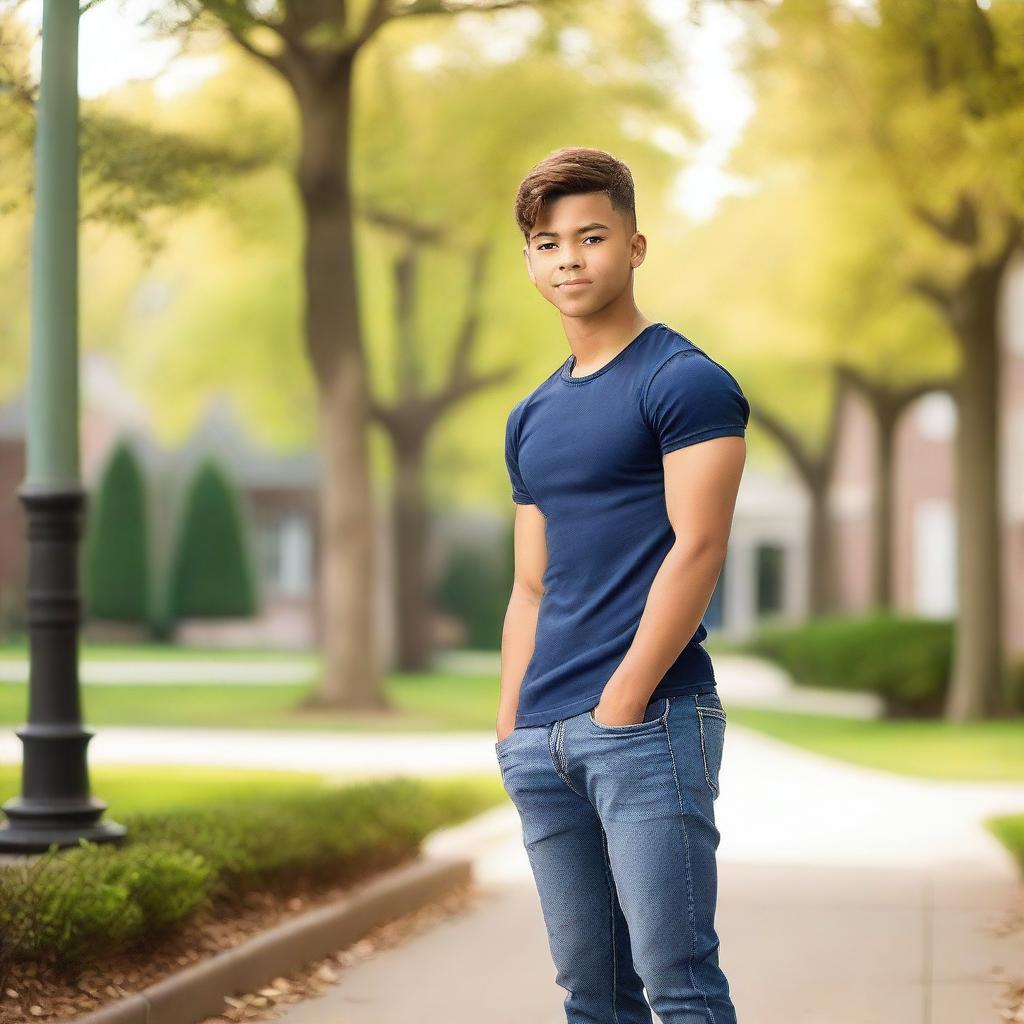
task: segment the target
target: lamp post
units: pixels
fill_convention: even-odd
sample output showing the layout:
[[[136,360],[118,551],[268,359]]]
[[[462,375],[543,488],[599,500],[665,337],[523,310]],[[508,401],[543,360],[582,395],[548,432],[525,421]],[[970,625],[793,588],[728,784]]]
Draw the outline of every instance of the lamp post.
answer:
[[[82,725],[78,669],[78,631],[82,613],[78,576],[78,550],[86,499],[79,477],[78,394],[78,0],[44,0],[41,72],[36,141],[36,177],[31,290],[31,344],[26,478],[18,492],[26,512],[28,547],[27,615],[30,655],[28,723],[15,732],[23,742],[22,793],[1,807],[8,821],[0,826],[0,853],[44,852],[50,845],[73,846],[83,837],[95,842],[122,840],[127,829],[114,822],[100,820],[107,804],[90,794],[86,748],[93,733]]]

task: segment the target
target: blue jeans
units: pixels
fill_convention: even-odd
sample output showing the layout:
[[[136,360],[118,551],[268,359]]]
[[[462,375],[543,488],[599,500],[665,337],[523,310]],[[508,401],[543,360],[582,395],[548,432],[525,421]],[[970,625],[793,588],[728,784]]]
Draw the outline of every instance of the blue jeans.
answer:
[[[736,1024],[727,978],[718,964],[719,941],[714,926],[717,892],[716,852],[720,837],[714,818],[727,717],[716,691],[653,699],[640,723],[615,726],[598,723],[590,710],[545,725],[519,727],[495,745],[504,787],[520,815],[523,839],[539,895],[558,985],[569,993],[564,1002],[568,1024],[651,1024],[651,1008],[664,1024]]]

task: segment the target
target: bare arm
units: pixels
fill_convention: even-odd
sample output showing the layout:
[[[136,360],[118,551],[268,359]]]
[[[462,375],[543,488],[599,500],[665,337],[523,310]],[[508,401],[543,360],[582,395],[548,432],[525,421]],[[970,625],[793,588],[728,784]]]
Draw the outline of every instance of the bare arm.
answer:
[[[497,730],[497,739],[502,739],[512,731],[518,706],[521,682],[533,653],[538,614],[543,591],[543,578],[547,564],[547,554],[544,516],[535,504],[516,504],[514,534],[514,581],[503,625],[501,649],[501,676]]]
[[[605,686],[593,716],[608,726],[640,721],[651,694],[696,631],[713,594],[725,558],[739,484],[745,460],[746,446],[743,437],[723,436],[680,448],[663,456],[667,510],[676,538],[652,582],[645,608],[631,646]]]

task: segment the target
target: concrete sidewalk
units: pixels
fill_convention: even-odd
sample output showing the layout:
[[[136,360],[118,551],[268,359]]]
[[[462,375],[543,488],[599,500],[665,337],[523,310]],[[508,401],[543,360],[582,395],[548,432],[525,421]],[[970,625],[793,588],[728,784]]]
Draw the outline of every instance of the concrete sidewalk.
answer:
[[[228,684],[250,686],[309,683],[317,671],[317,660],[309,655],[284,658],[223,659],[192,657],[183,658],[115,659],[81,658],[78,678],[83,684],[128,685],[211,685]],[[29,677],[29,663],[27,659],[1,658],[0,663],[0,683],[26,683]]]
[[[997,1024],[1004,981],[1024,982],[1024,890],[1010,856],[978,823],[984,814],[1024,810],[1024,787],[924,782],[862,769],[792,748],[730,725],[717,820],[722,833],[718,922],[723,965],[743,1024]],[[465,825],[434,836],[427,853],[465,852],[472,856],[485,897],[472,910],[344,970],[338,983],[320,997],[279,1011],[285,1024],[408,1024],[410,1020],[502,1024],[564,1024],[564,991],[556,986],[541,914],[514,807],[509,803]],[[998,927],[1016,915],[1016,930],[1000,937]]]
[[[1024,975],[1024,938],[997,937],[986,929],[998,921],[1015,888],[1010,878],[993,878],[973,884],[939,873],[893,869],[811,868],[721,862],[718,921],[722,964],[728,975],[741,1024],[993,1024],[1002,1020],[998,1009],[1002,978]],[[412,1020],[499,1024],[564,1024],[563,991],[555,985],[543,922],[524,854],[498,846],[477,867],[487,880],[485,900],[465,914],[343,971],[339,982],[320,997],[278,1011],[285,1024],[407,1024]],[[504,863],[504,878],[495,878],[488,862]]]

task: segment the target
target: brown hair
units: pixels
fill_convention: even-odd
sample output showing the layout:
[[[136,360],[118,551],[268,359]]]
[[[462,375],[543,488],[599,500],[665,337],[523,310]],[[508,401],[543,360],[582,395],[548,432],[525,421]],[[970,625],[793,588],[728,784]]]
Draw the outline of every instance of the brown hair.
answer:
[[[567,195],[603,191],[607,193],[613,207],[630,218],[635,232],[636,220],[633,178],[627,165],[604,150],[584,147],[563,147],[551,153],[531,169],[519,186],[514,209],[515,220],[528,242],[530,233],[544,206],[548,201]]]

